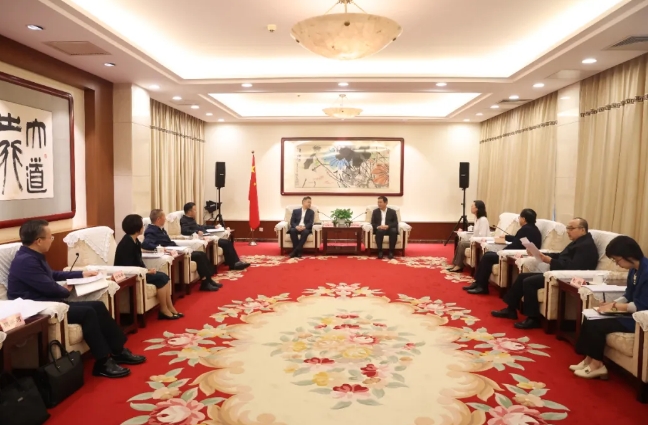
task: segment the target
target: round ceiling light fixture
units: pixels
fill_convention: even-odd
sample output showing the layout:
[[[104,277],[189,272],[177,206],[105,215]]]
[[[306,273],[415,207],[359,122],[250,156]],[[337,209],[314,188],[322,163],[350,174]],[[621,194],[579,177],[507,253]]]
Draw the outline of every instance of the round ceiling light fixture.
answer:
[[[341,82],[337,84],[339,85],[338,86],[342,87],[346,87],[350,84],[346,82]]]
[[[447,83],[443,82],[436,83],[436,86],[439,87],[443,87],[447,86]]]
[[[352,118],[358,116],[363,110],[359,108],[345,107],[343,104],[346,97],[345,93],[339,95],[340,101],[340,107],[334,107],[324,108],[323,111],[328,116],[336,118]]]
[[[368,14],[352,0],[337,0],[335,5],[328,10],[325,14],[306,19],[296,23],[291,30],[291,35],[295,41],[308,50],[316,54],[330,59],[345,60],[354,60],[372,55],[382,50],[399,37],[402,32],[400,25],[392,19],[378,15]],[[340,4],[344,6],[344,13],[327,13]],[[363,13],[348,13],[349,4],[356,7]]]
[[[249,88],[253,86],[253,84],[249,83],[244,83],[240,85],[245,88]]]
[[[40,31],[44,30],[44,27],[38,25],[32,24],[27,25],[27,27],[28,29],[36,31]]]
[[[511,95],[510,97],[509,95],[509,100],[518,100],[519,98],[519,96],[517,95]]]
[[[107,67],[114,67],[117,65],[114,63],[105,63],[103,64]]]
[[[182,100],[182,97],[180,96],[175,96],[171,99],[178,101],[178,100]]]
[[[597,62],[597,60],[593,58],[587,58],[582,61],[583,64],[592,64]]]
[[[535,88],[541,88],[545,86],[545,84],[543,83],[537,83],[532,86]]]

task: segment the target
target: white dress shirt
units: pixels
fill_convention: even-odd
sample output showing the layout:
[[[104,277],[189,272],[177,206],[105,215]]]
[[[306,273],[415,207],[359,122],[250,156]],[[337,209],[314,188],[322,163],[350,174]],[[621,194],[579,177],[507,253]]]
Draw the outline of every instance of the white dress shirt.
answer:
[[[301,219],[299,225],[300,226],[305,226],[304,221],[306,213],[307,210],[302,208]]]
[[[386,224],[386,218],[387,208],[384,209],[386,210],[381,210],[381,226],[387,225]]]
[[[473,237],[488,237],[490,234],[489,220],[485,217],[482,217],[478,219],[477,219],[474,226],[473,233]]]

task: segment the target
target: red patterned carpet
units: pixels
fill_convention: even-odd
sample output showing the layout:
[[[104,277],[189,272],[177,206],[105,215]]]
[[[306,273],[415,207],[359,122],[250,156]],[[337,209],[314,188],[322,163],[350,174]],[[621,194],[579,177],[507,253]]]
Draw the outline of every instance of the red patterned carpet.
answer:
[[[388,262],[366,257],[308,257],[292,260],[279,256],[275,243],[252,247],[239,243],[236,248],[254,265],[245,272],[225,272],[219,276],[225,287],[217,293],[195,293],[179,301],[176,307],[187,315],[184,319],[172,322],[149,321],[149,326],[130,337],[128,345],[134,352],[148,354],[146,364],[133,367],[131,376],[117,381],[91,377],[89,361],[85,387],[53,411],[49,424],[91,423],[95,424],[258,425],[400,424],[404,425],[477,424],[500,425],[550,424],[581,425],[611,424],[630,425],[647,423],[648,407],[635,401],[633,388],[624,377],[613,374],[608,382],[583,380],[573,376],[566,366],[580,360],[571,347],[540,330],[524,331],[513,329],[511,321],[491,318],[489,311],[503,306],[496,294],[484,297],[470,296],[461,291],[463,278],[443,272],[452,248],[439,245],[411,245],[407,257]]]

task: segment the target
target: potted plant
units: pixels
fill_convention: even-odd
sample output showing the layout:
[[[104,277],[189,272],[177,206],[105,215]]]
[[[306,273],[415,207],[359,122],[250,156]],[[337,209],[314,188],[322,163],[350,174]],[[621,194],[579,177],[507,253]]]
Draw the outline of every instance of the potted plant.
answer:
[[[349,227],[351,223],[351,220],[353,213],[350,209],[339,209],[339,208],[332,211],[331,216],[333,220],[335,226],[340,227]]]

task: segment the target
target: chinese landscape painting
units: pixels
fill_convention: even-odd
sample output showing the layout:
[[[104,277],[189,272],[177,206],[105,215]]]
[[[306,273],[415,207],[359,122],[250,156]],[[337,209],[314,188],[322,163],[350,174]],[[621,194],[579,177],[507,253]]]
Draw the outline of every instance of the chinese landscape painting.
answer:
[[[282,195],[318,194],[343,195],[402,195],[402,179],[403,139],[367,138],[300,138],[284,138],[282,142]]]

